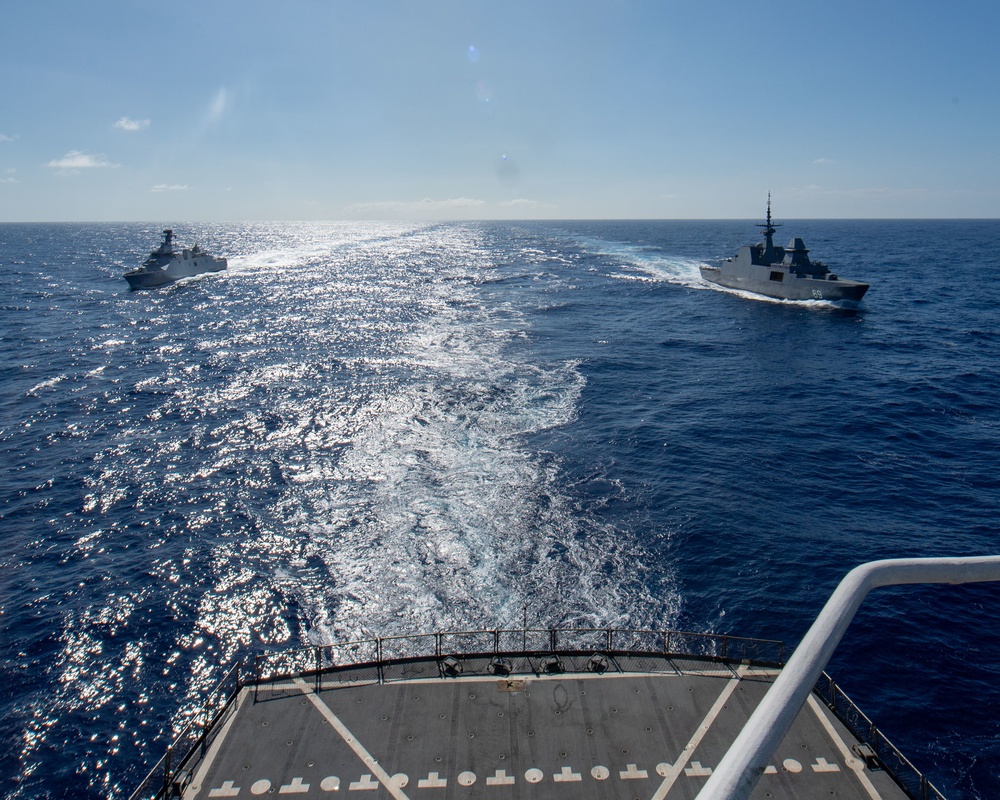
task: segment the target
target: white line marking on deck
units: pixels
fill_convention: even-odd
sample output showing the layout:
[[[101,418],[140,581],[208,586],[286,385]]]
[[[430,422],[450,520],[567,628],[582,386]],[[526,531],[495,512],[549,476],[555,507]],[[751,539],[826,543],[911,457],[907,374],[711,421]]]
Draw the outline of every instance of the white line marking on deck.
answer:
[[[837,764],[828,762],[824,757],[818,757],[815,764],[811,765],[812,770],[817,773],[830,772],[839,772],[841,767]]]
[[[303,783],[303,779],[300,777],[296,777],[288,784],[282,785],[279,790],[278,794],[288,794],[307,793],[311,785]]]
[[[735,690],[749,668],[748,664],[742,664],[737,670],[736,676],[729,681],[688,743],[684,748],[677,760],[672,766],[660,786],[654,794],[651,800],[664,800],[672,786],[699,744],[712,725],[731,695]]]
[[[335,714],[315,693],[302,679],[295,677],[294,681],[302,692],[337,732],[352,750],[375,775],[380,783],[386,788],[395,800],[410,800],[400,787],[394,786],[390,777],[385,771],[360,743],[355,738]]]
[[[858,759],[853,758],[850,750],[847,745],[837,732],[819,705],[814,696],[810,695],[807,702],[843,756],[847,765],[852,769],[872,800],[881,800],[881,796],[864,772],[864,763]]]
[[[206,777],[233,725],[246,696],[249,692],[249,688],[244,688],[236,700],[235,706],[218,733],[213,738],[212,743],[197,770],[191,782],[185,790],[183,797],[188,798],[196,797],[199,793]],[[235,796],[241,789],[234,786],[234,781],[224,781],[221,789],[212,789],[209,793],[209,797],[222,797]],[[217,791],[222,792],[221,794],[212,794]]]

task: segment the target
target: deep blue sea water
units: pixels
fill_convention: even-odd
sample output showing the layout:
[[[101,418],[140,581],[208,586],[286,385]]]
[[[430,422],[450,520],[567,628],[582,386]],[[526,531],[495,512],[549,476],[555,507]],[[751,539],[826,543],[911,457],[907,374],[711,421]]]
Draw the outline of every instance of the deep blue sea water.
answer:
[[[697,268],[756,238],[752,222],[625,222],[174,225],[178,238],[230,258],[230,270],[151,292],[130,292],[121,277],[160,240],[156,224],[0,225],[0,664],[0,797],[99,798],[127,795],[163,752],[179,711],[188,713],[230,658],[266,647],[445,628],[520,627],[525,604],[530,625],[669,627],[781,639],[794,646],[845,572],[861,562],[884,557],[993,554],[1000,551],[1000,342],[999,221],[789,221],[776,238],[798,235],[842,276],[872,282],[858,308],[753,299],[702,284]],[[828,668],[843,688],[950,800],[1000,797],[999,585],[882,589],[868,600]]]

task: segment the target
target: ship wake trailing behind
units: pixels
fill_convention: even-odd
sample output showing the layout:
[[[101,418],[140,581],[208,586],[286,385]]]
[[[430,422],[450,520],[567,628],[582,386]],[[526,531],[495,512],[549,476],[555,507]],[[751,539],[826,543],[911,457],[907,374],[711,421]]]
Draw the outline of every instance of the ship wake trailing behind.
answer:
[[[743,245],[732,258],[725,259],[717,266],[700,266],[701,275],[706,280],[724,287],[743,290],[774,298],[790,300],[860,301],[869,288],[869,284],[837,277],[824,262],[810,260],[803,238],[793,237],[785,247],[774,246],[773,239],[777,225],[771,218],[771,200],[769,194],[766,222],[757,226],[763,228],[765,240],[754,245]]]

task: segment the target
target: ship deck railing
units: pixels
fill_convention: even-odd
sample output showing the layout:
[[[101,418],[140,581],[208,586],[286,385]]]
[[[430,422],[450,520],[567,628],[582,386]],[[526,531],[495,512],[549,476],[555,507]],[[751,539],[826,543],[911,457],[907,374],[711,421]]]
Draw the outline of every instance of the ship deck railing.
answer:
[[[633,670],[663,671],[667,661],[671,670],[704,668],[706,664],[748,663],[755,666],[779,668],[785,663],[785,646],[781,641],[672,630],[591,629],[552,628],[439,632],[374,638],[268,652],[237,661],[194,711],[165,753],[134,792],[129,800],[157,800],[179,795],[177,788],[184,785],[187,765],[206,747],[213,731],[235,711],[242,688],[252,686],[255,703],[286,692],[288,678],[311,678],[318,691],[328,684],[388,683],[400,680],[431,679],[476,675],[618,671],[617,659],[627,660]],[[870,749],[871,756],[912,797],[921,800],[945,800],[941,794],[872,723],[824,671],[815,690],[837,717]]]

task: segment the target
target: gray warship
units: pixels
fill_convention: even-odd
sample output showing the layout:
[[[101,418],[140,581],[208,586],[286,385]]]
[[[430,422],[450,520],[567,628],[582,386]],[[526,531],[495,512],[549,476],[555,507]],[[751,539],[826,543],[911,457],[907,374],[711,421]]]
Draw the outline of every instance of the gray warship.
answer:
[[[700,267],[702,277],[708,281],[724,287],[742,290],[779,299],[792,300],[860,301],[869,288],[869,284],[840,278],[822,262],[811,260],[802,238],[793,237],[785,247],[773,245],[773,237],[779,224],[773,223],[771,215],[771,199],[769,193],[766,222],[757,226],[763,228],[765,240],[756,244],[742,246],[734,256],[726,259],[716,266],[705,265]]]
[[[139,268],[125,273],[124,277],[128,282],[131,289],[146,289],[159,287],[184,278],[204,273],[221,271],[227,269],[227,260],[223,258],[216,258],[205,252],[196,244],[190,249],[184,248],[179,251],[173,247],[173,230],[166,228],[163,232],[163,241],[147,258]]]
[[[827,675],[824,667],[865,595],[874,588],[910,583],[962,583],[1000,579],[1000,556],[887,560],[858,566],[845,577],[790,658],[781,642],[705,633],[599,629],[457,631],[382,638],[264,653],[234,665],[173,741],[165,755],[131,796],[131,800],[242,798],[278,794],[311,800],[336,796],[432,800],[475,797],[497,800],[608,800],[618,798],[725,800],[838,797],[860,800],[944,800],[941,794],[886,738]]]

